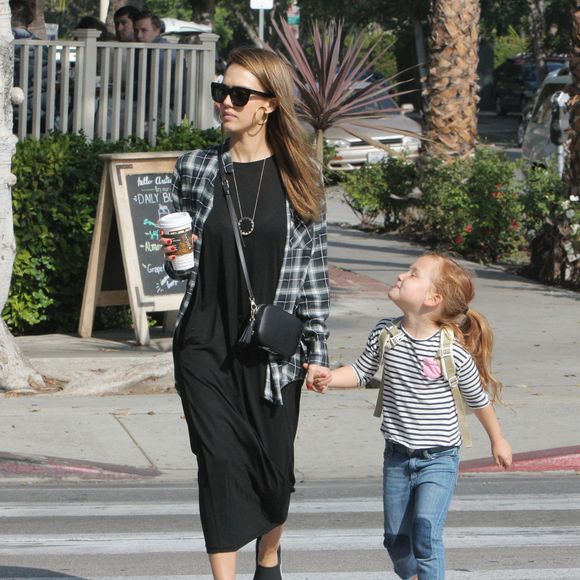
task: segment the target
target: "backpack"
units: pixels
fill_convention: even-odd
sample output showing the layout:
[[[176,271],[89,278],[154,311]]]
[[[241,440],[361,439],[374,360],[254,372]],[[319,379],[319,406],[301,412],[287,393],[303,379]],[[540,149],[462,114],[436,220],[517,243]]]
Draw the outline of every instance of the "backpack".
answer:
[[[454,333],[449,327],[442,327],[441,332],[440,346],[437,352],[436,357],[439,361],[443,376],[448,381],[455,403],[459,427],[465,447],[472,447],[472,440],[466,418],[466,407],[469,413],[470,409],[465,403],[459,388],[455,365],[453,358]],[[378,338],[380,350],[379,358],[380,366],[380,386],[374,412],[374,417],[381,417],[383,404],[384,382],[384,371],[383,367],[384,353],[398,345],[405,336],[400,330],[403,317],[399,317],[390,322],[382,331]]]

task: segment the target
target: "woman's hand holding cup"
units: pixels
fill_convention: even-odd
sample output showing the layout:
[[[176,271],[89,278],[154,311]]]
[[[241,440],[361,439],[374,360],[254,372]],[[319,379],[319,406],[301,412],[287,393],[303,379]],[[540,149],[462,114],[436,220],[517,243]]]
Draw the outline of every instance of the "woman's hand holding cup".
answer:
[[[175,270],[181,273],[187,273],[193,270],[194,264],[193,245],[198,238],[191,230],[191,218],[187,212],[178,212],[161,217],[158,222],[160,229],[160,240],[165,259],[171,261]]]

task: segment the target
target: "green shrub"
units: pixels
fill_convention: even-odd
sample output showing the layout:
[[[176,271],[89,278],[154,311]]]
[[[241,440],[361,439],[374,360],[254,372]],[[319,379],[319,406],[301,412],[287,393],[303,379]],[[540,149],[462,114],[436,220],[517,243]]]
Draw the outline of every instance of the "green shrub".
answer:
[[[195,129],[191,123],[186,119],[179,125],[174,125],[167,131],[163,129],[158,132],[157,137],[157,143],[153,150],[158,151],[186,151],[206,148],[220,142],[221,138],[220,132],[215,129],[210,129],[203,131]]]
[[[565,200],[567,192],[567,186],[557,170],[555,164],[548,167],[524,167],[524,188],[522,197],[523,211],[522,226],[527,239],[531,241],[541,229],[546,219],[550,215],[551,209],[558,200]]]
[[[350,172],[343,178],[344,199],[347,204],[355,213],[359,218],[363,227],[368,226],[379,214],[381,210],[380,198],[384,188],[383,174],[381,164],[368,164],[361,167]]]
[[[98,140],[89,141],[82,135],[55,133],[37,140],[27,139],[19,142],[12,163],[12,171],[19,179],[12,189],[14,224],[17,249],[10,294],[2,314],[11,330],[19,335],[25,332],[73,332],[77,329],[103,165],[100,153],[147,151],[152,148],[144,141],[130,139],[108,144]],[[156,150],[183,150],[205,146],[220,141],[216,131],[198,131],[187,124],[161,133]],[[127,323],[127,308],[98,313],[95,322],[95,327]]]
[[[392,230],[399,226],[401,211],[406,205],[406,199],[414,187],[417,177],[416,167],[414,163],[399,157],[388,157],[379,163],[366,165],[349,173],[343,178],[344,198],[346,202],[360,218],[363,226],[375,219],[379,214],[383,213],[385,229]]]
[[[424,170],[420,185],[424,195],[420,202],[424,213],[424,230],[428,235],[429,241],[438,247],[459,252],[467,257],[485,262],[496,262],[506,258],[522,248],[524,242],[521,228],[522,206],[521,196],[514,176],[516,164],[508,160],[502,153],[483,147],[471,159],[459,160],[449,164],[433,163]]]
[[[523,198],[524,211],[523,218],[524,231],[530,244],[530,262],[525,270],[527,274],[546,283],[562,285],[576,290],[580,289],[580,200],[576,197],[569,197],[568,187],[554,166],[546,168],[527,169]]]
[[[427,167],[423,167],[419,186],[423,194],[419,204],[422,210],[420,215],[421,225],[414,228],[421,231],[425,240],[431,244],[448,246],[458,242],[463,243],[463,235],[472,223],[468,185],[469,177],[469,164],[464,162],[457,162],[450,164],[432,161]]]
[[[401,216],[404,209],[409,203],[409,196],[416,185],[417,181],[417,171],[415,163],[407,160],[401,157],[389,157],[380,163],[382,173],[383,185],[379,192],[379,205],[384,217],[384,223],[385,229],[390,230],[398,228],[401,223]]]

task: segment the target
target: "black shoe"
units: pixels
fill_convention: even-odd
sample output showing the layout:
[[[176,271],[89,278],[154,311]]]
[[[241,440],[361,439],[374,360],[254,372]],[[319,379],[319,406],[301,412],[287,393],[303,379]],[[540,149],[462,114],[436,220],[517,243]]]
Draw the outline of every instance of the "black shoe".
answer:
[[[258,564],[259,544],[261,538],[256,539],[256,568],[253,580],[282,580],[281,567],[281,548],[279,545],[277,553],[278,559],[278,564],[272,567],[264,567]]]

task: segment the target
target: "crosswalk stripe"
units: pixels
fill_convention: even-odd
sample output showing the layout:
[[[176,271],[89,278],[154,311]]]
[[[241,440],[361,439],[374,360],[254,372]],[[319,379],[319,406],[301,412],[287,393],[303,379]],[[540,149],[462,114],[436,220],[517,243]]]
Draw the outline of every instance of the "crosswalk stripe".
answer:
[[[485,571],[481,570],[457,571],[446,571],[446,579],[451,580],[495,580],[499,578],[506,580],[578,580],[580,576],[580,568],[564,568],[560,569],[505,569]],[[364,580],[395,580],[399,578],[392,572],[328,572],[284,573],[284,580],[361,580],[361,575],[364,575]],[[119,576],[115,577],[93,576],[92,580],[157,580],[213,580],[212,575],[174,575],[170,576]],[[54,576],[43,578],[36,577],[25,578],[20,576],[12,578],[6,576],[3,580],[54,580]],[[235,577],[239,580],[252,580],[253,574],[239,574]]]
[[[37,503],[8,503],[0,504],[0,518],[39,517],[56,517],[65,515],[68,517],[131,516],[188,515],[199,515],[198,502],[193,501],[186,503],[100,503],[91,502],[75,503],[53,503],[49,504]],[[487,496],[481,495],[459,496],[454,497],[449,511],[456,512],[484,511],[489,512],[522,511],[559,511],[575,509],[580,510],[580,494],[570,494],[555,496],[539,494],[537,495],[499,495]],[[333,513],[377,513],[383,511],[382,500],[374,498],[343,498],[345,499],[304,500],[291,503],[291,513],[300,514]]]
[[[68,534],[52,535],[0,535],[0,555],[61,555],[106,554],[172,553],[185,552],[205,552],[202,533],[161,532],[157,533],[124,533],[72,535]],[[527,547],[577,547],[580,543],[580,526],[568,526],[556,527],[545,526],[537,527],[448,527],[445,532],[445,544],[448,549],[479,549],[499,547],[508,548]],[[309,551],[382,550],[382,528],[339,528],[335,529],[309,529],[307,535],[303,531],[287,530],[284,535],[284,549],[292,551]],[[243,549],[254,551],[254,545],[250,544]]]

